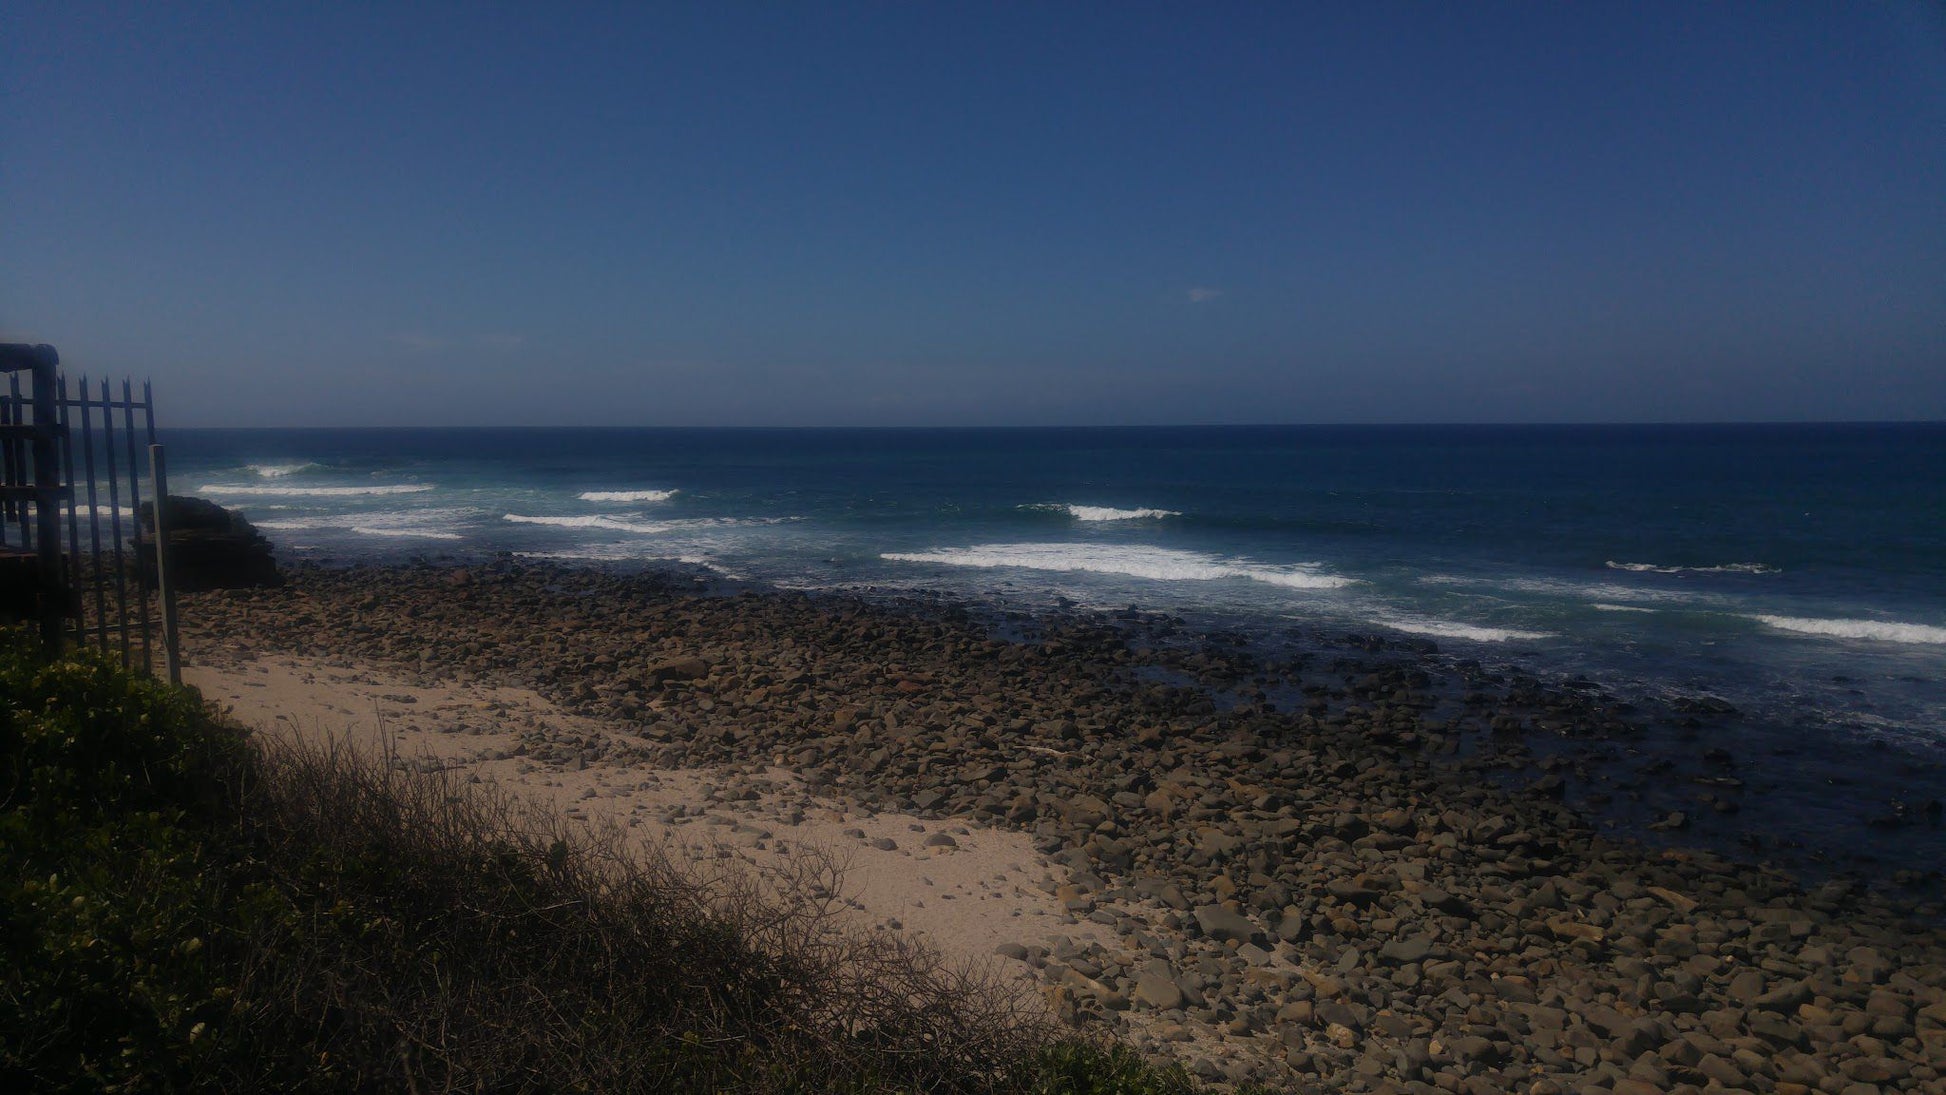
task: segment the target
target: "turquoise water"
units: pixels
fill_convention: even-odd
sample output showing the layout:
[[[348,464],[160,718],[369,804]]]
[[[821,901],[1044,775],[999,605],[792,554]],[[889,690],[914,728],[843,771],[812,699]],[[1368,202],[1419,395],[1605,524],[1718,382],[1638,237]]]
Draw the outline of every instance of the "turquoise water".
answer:
[[[789,587],[935,591],[1009,606],[1139,607],[1264,636],[1332,629],[1437,643],[1443,653],[1560,677],[1583,673],[1631,699],[1713,695],[1743,710],[1746,734],[1819,757],[1856,746],[1888,747],[1930,763],[1946,745],[1946,425],[1798,425],[1688,427],[1344,427],[1027,430],[469,430],[169,431],[175,488],[239,507],[291,558],[477,557],[498,552],[622,564],[667,562]],[[1910,795],[1938,796],[1942,779],[1923,763]]]

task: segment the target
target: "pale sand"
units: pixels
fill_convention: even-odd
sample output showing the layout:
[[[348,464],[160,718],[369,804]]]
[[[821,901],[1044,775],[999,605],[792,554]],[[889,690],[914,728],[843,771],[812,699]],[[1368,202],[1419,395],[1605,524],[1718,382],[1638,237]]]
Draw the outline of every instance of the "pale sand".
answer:
[[[545,728],[549,737],[616,734],[616,729],[566,712],[531,690],[478,685],[424,687],[366,666],[327,665],[321,660],[277,657],[186,667],[184,679],[242,723],[270,733],[314,740],[336,737],[367,753],[390,747],[403,761],[451,767],[590,824],[615,823],[646,848],[665,844],[677,855],[741,859],[761,868],[776,868],[791,854],[820,848],[845,866],[841,891],[860,925],[896,929],[929,943],[950,958],[986,964],[1027,984],[1033,976],[1026,964],[992,957],[1002,943],[1053,948],[1064,938],[1125,949],[1109,927],[1071,915],[1052,891],[1070,881],[1069,869],[1035,852],[1027,834],[896,813],[862,811],[806,793],[792,773],[775,767],[761,776],[597,761],[584,767],[512,756],[520,729]],[[949,835],[957,847],[927,847],[927,836]],[[755,796],[727,802],[728,794]]]

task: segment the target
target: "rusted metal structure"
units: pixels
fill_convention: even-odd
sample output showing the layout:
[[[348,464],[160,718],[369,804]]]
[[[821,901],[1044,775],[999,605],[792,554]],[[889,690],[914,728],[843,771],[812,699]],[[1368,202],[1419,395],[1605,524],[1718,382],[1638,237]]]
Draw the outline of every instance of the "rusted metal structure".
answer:
[[[93,384],[84,376],[72,392],[53,346],[0,343],[0,372],[7,374],[7,389],[0,393],[0,615],[36,620],[43,643],[56,650],[68,639],[118,655],[123,665],[153,672],[159,657],[171,681],[179,679],[167,552],[157,550],[167,539],[145,529],[142,519],[144,487],[138,453],[145,446],[150,458],[148,498],[166,498],[166,463],[156,441],[152,389],[145,381],[138,399],[131,381],[121,381],[119,399],[107,379]],[[156,591],[142,580],[144,557],[153,558]]]

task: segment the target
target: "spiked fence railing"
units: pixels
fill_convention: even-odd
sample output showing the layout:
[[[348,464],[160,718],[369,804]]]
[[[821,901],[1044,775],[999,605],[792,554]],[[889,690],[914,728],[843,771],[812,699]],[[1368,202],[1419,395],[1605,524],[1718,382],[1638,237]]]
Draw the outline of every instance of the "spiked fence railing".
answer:
[[[166,464],[156,437],[152,388],[145,380],[138,398],[131,380],[121,381],[119,398],[107,379],[94,383],[84,376],[72,390],[53,346],[0,343],[0,372],[7,373],[7,389],[0,393],[0,613],[37,620],[43,642],[58,649],[67,639],[117,654],[124,666],[155,671],[158,654],[171,681],[179,679],[165,534],[166,508],[152,504],[167,495]],[[151,521],[144,523],[140,449],[148,449]],[[154,591],[144,579],[145,561],[153,561]]]

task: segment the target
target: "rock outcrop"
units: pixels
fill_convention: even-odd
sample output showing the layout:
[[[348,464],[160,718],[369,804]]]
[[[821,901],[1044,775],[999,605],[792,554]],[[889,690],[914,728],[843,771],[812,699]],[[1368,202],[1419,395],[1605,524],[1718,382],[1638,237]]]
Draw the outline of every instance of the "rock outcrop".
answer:
[[[172,583],[177,591],[192,592],[213,589],[278,587],[283,584],[269,541],[243,516],[202,498],[170,495],[166,510]],[[154,503],[143,502],[139,516],[145,541],[154,538]],[[153,588],[156,580],[153,559],[140,552],[145,586]]]

